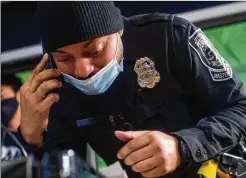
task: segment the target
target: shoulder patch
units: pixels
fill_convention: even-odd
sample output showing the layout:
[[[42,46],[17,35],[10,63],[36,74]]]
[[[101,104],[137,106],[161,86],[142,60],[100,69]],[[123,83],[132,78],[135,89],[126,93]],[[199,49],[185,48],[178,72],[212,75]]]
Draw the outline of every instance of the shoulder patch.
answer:
[[[150,13],[148,14],[136,15],[129,18],[129,21],[134,25],[144,25],[152,22],[165,21],[172,21],[173,19],[173,15],[169,14],[159,13]]]
[[[208,69],[211,76],[214,81],[224,81],[229,79],[232,78],[232,70],[229,64],[225,60],[218,52],[210,41],[206,36],[201,30],[202,29],[197,29],[189,38],[189,45],[195,50],[204,66]]]

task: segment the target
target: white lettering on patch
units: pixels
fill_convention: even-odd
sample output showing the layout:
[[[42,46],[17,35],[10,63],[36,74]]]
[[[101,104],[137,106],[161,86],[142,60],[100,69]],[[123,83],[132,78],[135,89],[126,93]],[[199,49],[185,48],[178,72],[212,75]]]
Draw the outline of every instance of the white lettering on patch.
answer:
[[[190,36],[189,41],[190,46],[195,50],[204,66],[206,66],[210,72],[211,76],[214,81],[224,81],[229,79],[232,78],[232,70],[230,66],[225,60],[218,52],[213,45],[206,36],[200,29],[198,29]]]

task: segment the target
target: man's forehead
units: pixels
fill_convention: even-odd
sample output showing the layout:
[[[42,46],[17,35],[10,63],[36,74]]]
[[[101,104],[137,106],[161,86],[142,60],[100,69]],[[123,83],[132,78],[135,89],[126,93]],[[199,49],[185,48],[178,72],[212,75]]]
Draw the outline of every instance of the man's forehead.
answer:
[[[74,44],[69,45],[64,47],[62,47],[54,51],[54,52],[61,53],[66,53],[63,51],[66,47],[66,49],[69,48],[79,47],[86,48],[94,44],[95,44],[99,43],[98,44],[102,42],[107,41],[107,40],[109,36],[110,35],[96,38],[81,42]]]

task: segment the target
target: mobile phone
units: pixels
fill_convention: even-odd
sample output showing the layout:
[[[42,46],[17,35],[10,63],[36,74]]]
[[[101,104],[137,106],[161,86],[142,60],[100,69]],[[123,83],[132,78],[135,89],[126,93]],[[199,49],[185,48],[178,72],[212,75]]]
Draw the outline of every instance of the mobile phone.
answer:
[[[57,69],[57,67],[54,61],[53,57],[49,52],[48,54],[48,61],[47,65],[46,65],[44,70],[51,69],[52,68]]]
[[[57,67],[51,54],[49,52],[48,55],[48,62],[44,69],[44,70],[53,69],[57,69]],[[58,80],[63,83],[63,78],[60,74],[60,76],[51,78],[49,80],[55,79]],[[51,90],[45,94],[47,95],[44,96],[44,98],[46,97],[51,93],[57,93],[57,89],[53,89],[55,90]]]

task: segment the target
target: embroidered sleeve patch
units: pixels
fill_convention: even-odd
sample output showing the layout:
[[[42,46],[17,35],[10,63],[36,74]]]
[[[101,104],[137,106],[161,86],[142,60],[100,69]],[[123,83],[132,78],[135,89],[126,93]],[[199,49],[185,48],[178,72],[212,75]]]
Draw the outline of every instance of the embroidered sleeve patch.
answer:
[[[200,29],[198,29],[190,36],[189,41],[190,46],[195,50],[204,66],[208,69],[211,76],[214,81],[224,81],[229,79],[232,78],[232,70],[229,64],[225,60],[218,52],[213,45],[206,36]]]

